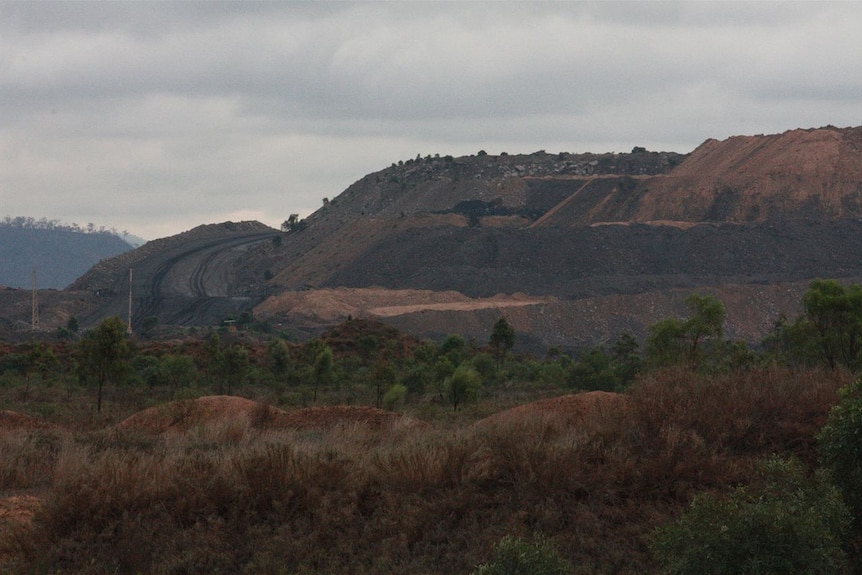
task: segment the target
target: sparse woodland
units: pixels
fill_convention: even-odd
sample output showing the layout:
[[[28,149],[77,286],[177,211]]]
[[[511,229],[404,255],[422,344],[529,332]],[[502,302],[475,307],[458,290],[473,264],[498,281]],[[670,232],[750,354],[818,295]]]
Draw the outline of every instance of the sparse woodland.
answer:
[[[689,297],[687,316],[656,323],[642,345],[623,333],[614,343],[571,356],[551,348],[543,358],[515,354],[504,317],[486,342],[466,341],[455,334],[439,342],[419,341],[377,322],[352,319],[308,343],[291,342],[247,316],[236,330],[212,330],[169,342],[100,337],[98,332],[79,334],[71,321],[58,341],[0,346],[0,495],[36,497],[33,517],[0,516],[0,567],[11,573],[411,573],[416,574],[521,573],[628,574],[663,573],[857,573],[862,511],[858,498],[861,444],[854,438],[862,425],[862,387],[853,380],[862,360],[862,290],[829,282],[814,282],[805,296],[803,316],[777,323],[773,334],[755,346],[723,338],[723,303],[708,296]]]

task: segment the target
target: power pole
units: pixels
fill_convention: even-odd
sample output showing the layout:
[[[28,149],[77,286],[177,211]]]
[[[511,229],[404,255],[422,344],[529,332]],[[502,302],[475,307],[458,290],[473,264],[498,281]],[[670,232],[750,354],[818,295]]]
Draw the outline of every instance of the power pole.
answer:
[[[133,274],[133,270],[131,267],[129,270],[129,288],[128,311],[128,318],[127,333],[131,335],[132,333],[132,299],[133,295],[132,288]]]
[[[35,265],[32,269],[32,289],[31,312],[31,325],[32,331],[37,331],[39,327],[38,300],[36,270]]]

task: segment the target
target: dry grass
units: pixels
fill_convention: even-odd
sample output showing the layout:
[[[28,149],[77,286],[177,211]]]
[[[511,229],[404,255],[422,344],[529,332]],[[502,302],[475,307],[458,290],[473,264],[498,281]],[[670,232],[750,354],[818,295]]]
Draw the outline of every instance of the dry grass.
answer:
[[[153,434],[128,426],[61,441],[50,449],[48,491],[21,548],[21,572],[108,573],[467,573],[487,559],[495,542],[505,534],[528,535],[538,530],[555,539],[580,573],[656,573],[643,538],[658,523],[673,517],[699,489],[720,489],[746,480],[756,459],[774,453],[793,452],[809,462],[815,460],[813,438],[846,375],[773,369],[726,377],[706,378],[688,372],[668,371],[644,379],[626,396],[587,394],[524,406],[459,429],[441,429],[400,420],[383,426],[353,417],[319,426],[278,426],[279,412],[243,403],[244,417],[191,418],[187,410],[169,416],[195,422],[176,432]],[[8,444],[4,453],[40,451],[31,438]],[[12,480],[24,485],[43,472],[21,458],[22,478]]]

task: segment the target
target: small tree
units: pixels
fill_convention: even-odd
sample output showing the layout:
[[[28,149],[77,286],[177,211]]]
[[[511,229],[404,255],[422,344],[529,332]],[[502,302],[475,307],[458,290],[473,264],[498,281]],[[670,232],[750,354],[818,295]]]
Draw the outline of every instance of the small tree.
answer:
[[[382,408],[393,412],[403,405],[408,392],[408,390],[406,386],[399,384],[394,384],[387,389],[382,399]]]
[[[514,348],[515,340],[515,331],[508,322],[505,317],[501,317],[494,325],[490,339],[490,345],[494,350],[494,354],[499,367],[500,366],[506,354]]]
[[[782,365],[795,366],[812,366],[819,365],[823,361],[819,347],[819,336],[811,322],[801,316],[791,323],[783,315],[774,323],[772,331],[761,341],[762,356],[768,361],[774,361]]]
[[[645,348],[646,361],[652,367],[661,367],[686,362],[693,366],[702,366],[705,358],[709,353],[703,349],[709,344],[713,344],[713,351],[722,344],[723,330],[726,314],[724,305],[714,297],[706,295],[692,294],[685,301],[690,316],[684,321],[674,318],[665,319],[649,327]]]
[[[292,368],[290,353],[286,343],[282,339],[271,341],[267,346],[267,363],[272,373],[277,379],[282,380],[286,378]]]
[[[685,301],[690,313],[690,317],[685,323],[685,332],[689,342],[688,354],[690,363],[695,364],[699,361],[704,341],[722,341],[726,312],[723,303],[712,296],[695,294],[691,294]]]
[[[210,332],[206,337],[204,349],[205,353],[205,357],[198,360],[198,366],[205,375],[211,385],[215,385],[215,378],[222,360],[222,354],[223,352],[220,338],[217,332]]]
[[[219,377],[227,386],[227,394],[231,395],[234,389],[240,386],[245,382],[250,364],[248,352],[244,347],[235,344],[222,349],[219,355],[216,367],[217,373]]]
[[[449,334],[439,347],[438,354],[440,356],[444,356],[454,365],[458,365],[465,359],[467,352],[467,344],[463,337],[453,334]]]
[[[22,358],[20,369],[25,378],[24,402],[28,399],[31,381],[31,376],[33,372],[38,373],[42,381],[46,380],[49,372],[57,366],[58,362],[51,348],[42,343],[34,343]]]
[[[475,398],[481,388],[481,377],[477,371],[471,366],[467,364],[461,364],[446,381],[446,394],[449,401],[453,406],[453,410],[457,411],[460,404]]]
[[[196,368],[193,360],[190,356],[184,355],[169,354],[162,357],[159,367],[160,376],[167,382],[175,393],[182,387],[193,385],[198,376],[198,372]]]
[[[315,359],[314,364],[314,383],[313,402],[317,401],[319,386],[329,384],[332,379],[334,367],[334,357],[331,348],[325,346],[319,353]]]
[[[685,328],[683,322],[675,318],[667,318],[648,327],[645,345],[645,359],[647,364],[653,368],[670,366],[680,362],[684,356],[685,347]]]
[[[396,371],[391,362],[384,358],[380,358],[375,363],[371,374],[371,378],[375,387],[375,407],[379,408],[383,407],[384,401],[384,393],[396,383],[397,377]]]
[[[597,347],[585,354],[569,367],[567,375],[567,382],[570,387],[591,391],[595,390],[608,391],[616,391],[622,384],[612,363],[612,358],[606,354],[602,347]]]
[[[290,214],[288,219],[284,221],[281,225],[281,230],[288,233],[298,231],[305,229],[306,225],[305,221],[300,219],[299,214],[293,213],[295,214]]]
[[[821,453],[821,459],[824,466],[832,471],[834,483],[840,488],[858,527],[862,527],[862,378],[858,378],[855,382],[841,390],[839,403],[832,408],[827,421],[817,438]]]
[[[619,379],[620,384],[624,386],[632,382],[641,369],[642,361],[639,351],[639,346],[637,340],[629,333],[623,333],[614,344],[611,350],[612,358],[612,362]]]
[[[813,282],[803,297],[803,305],[805,312],[805,317],[816,333],[816,341],[823,360],[830,368],[843,367],[854,370],[862,367],[862,304],[862,287],[856,286],[845,287],[832,280],[821,280]]]
[[[95,381],[98,387],[97,404],[97,411],[101,412],[102,396],[103,387],[106,383],[118,381],[126,371],[127,360],[132,352],[126,337],[126,327],[118,317],[107,317],[96,328],[86,333],[79,343],[77,356],[78,376],[81,381]]]

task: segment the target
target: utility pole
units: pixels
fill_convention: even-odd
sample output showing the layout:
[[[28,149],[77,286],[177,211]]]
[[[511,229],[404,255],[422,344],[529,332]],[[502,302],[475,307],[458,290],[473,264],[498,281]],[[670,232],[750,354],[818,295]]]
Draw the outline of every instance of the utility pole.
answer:
[[[32,271],[32,289],[31,312],[31,325],[32,331],[36,331],[39,327],[38,300],[36,269],[34,265]]]
[[[132,290],[133,272],[133,268],[129,268],[129,287],[128,310],[128,318],[127,333],[131,335],[132,333],[132,300],[133,294]]]

